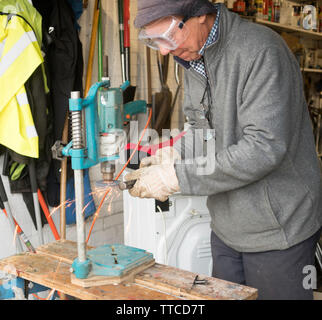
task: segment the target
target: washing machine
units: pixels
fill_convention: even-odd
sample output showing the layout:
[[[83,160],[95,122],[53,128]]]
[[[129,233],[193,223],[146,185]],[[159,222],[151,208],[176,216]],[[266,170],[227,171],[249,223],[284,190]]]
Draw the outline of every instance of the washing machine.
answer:
[[[161,202],[154,199],[146,199],[134,198],[125,190],[123,194],[124,212],[124,244],[143,249],[152,253],[157,263],[164,264],[200,274],[211,276],[212,266],[210,239],[210,216],[206,204],[207,197],[197,196],[185,196],[178,194],[173,195],[165,202]]]

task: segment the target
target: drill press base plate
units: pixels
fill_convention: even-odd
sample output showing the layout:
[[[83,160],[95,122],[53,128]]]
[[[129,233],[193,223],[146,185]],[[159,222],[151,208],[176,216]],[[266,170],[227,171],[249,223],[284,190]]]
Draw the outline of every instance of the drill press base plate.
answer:
[[[92,269],[89,275],[86,279],[78,279],[73,273],[71,279],[72,283],[83,287],[87,287],[111,284],[118,284],[125,281],[133,281],[135,275],[154,265],[155,261],[152,254],[144,250],[119,244],[110,245],[108,244],[88,251],[87,256],[91,263]]]

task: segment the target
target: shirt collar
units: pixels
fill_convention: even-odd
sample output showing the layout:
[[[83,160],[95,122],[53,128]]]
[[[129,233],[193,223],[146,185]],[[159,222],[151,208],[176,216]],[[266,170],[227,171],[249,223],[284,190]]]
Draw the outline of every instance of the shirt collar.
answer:
[[[219,28],[218,29],[219,24],[220,10],[220,6],[216,5],[215,6],[217,7],[217,11],[215,20],[211,30],[206,41],[201,49],[200,48],[199,54],[202,55],[204,54],[205,49],[216,41],[218,36],[218,32]]]

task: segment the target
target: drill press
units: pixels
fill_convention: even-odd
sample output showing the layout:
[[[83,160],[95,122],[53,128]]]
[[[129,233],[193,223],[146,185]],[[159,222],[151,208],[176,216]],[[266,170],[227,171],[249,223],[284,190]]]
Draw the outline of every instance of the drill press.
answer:
[[[83,170],[91,167],[100,163],[104,185],[108,186],[114,183],[115,163],[126,141],[126,135],[123,129],[124,122],[128,122],[132,115],[139,113],[146,113],[147,107],[145,101],[139,100],[123,104],[123,91],[130,85],[128,80],[118,88],[111,88],[109,78],[103,78],[101,82],[95,83],[90,89],[87,97],[82,99],[79,92],[72,92],[69,102],[69,109],[71,116],[72,141],[65,146],[58,140],[53,147],[53,157],[60,160],[64,157],[71,157],[71,166],[74,171],[75,189],[76,222],[77,226],[77,243],[78,257],[74,261],[72,265],[73,272],[78,279],[85,279],[92,276],[121,277],[141,265],[149,262],[154,263],[153,255],[143,250],[118,244],[108,244],[86,252],[84,208],[84,193]]]

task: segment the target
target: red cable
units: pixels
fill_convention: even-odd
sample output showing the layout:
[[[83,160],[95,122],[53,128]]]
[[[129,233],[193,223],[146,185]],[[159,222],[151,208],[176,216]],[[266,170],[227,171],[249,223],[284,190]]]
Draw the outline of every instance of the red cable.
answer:
[[[38,194],[39,202],[42,208],[47,220],[53,234],[55,238],[55,240],[60,240],[60,237],[57,230],[55,225],[50,215],[50,213],[45,201],[45,200],[39,188],[37,192]]]
[[[146,153],[150,155],[154,155],[158,149],[160,149],[166,147],[171,146],[184,136],[186,133],[187,132],[183,131],[175,137],[171,139],[158,144],[146,146],[141,146],[141,144],[138,148],[138,151],[141,151]],[[133,143],[128,143],[125,148],[125,150],[133,150],[137,145]]]

